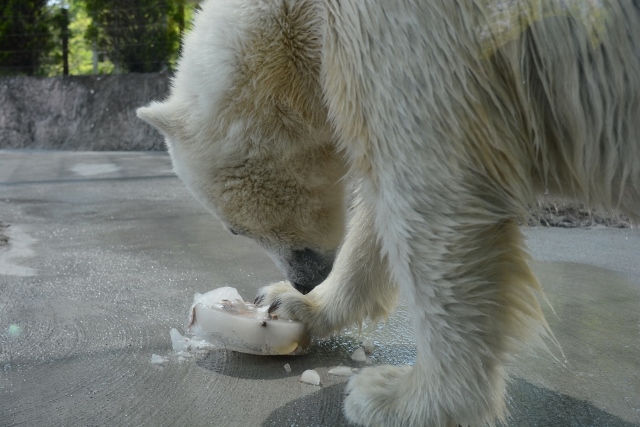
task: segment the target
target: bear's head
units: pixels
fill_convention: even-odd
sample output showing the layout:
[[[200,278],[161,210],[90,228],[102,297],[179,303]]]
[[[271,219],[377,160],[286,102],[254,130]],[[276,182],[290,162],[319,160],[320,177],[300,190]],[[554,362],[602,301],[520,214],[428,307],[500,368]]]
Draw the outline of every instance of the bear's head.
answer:
[[[312,123],[291,112],[266,109],[259,118],[240,111],[224,111],[214,117],[174,97],[163,103],[154,103],[138,110],[139,117],[151,124],[164,134],[175,171],[195,197],[212,213],[220,219],[229,232],[254,239],[267,252],[297,290],[305,294],[324,280],[331,270],[334,257],[343,237],[345,225],[344,165],[331,140],[331,133],[326,124]]]
[[[167,100],[138,110],[138,116],[164,133],[176,173],[200,202],[223,222],[230,232],[251,238],[264,248],[296,288],[303,293],[309,292],[328,275],[344,233],[345,214],[343,180],[345,168],[342,158],[337,154],[320,84],[322,40],[322,9],[316,2],[306,1],[268,2],[223,1],[212,0],[204,3],[196,15],[193,28],[184,41],[182,54],[172,83],[171,94]]]

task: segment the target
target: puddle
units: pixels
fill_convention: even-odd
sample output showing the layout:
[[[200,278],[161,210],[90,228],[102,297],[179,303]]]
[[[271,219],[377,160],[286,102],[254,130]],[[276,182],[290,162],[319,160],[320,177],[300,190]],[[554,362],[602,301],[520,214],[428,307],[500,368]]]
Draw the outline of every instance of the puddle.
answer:
[[[37,240],[30,236],[19,227],[12,224],[4,230],[4,234],[9,238],[9,244],[0,248],[0,275],[23,276],[36,276],[38,272],[34,269],[23,265],[28,258],[34,257],[35,253],[30,247]]]
[[[113,173],[119,171],[121,168],[115,164],[109,163],[94,164],[90,163],[80,163],[73,166],[70,170],[76,174],[82,176],[92,176],[104,174]]]

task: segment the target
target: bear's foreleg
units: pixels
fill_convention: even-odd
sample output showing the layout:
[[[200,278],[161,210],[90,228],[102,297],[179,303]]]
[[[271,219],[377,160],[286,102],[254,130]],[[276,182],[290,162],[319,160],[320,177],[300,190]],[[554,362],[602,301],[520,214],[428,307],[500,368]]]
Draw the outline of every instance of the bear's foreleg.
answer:
[[[334,264],[332,271],[325,281],[319,285],[307,295],[303,295],[292,287],[289,282],[281,282],[260,289],[256,298],[256,304],[269,305],[281,316],[298,320],[306,324],[311,335],[321,337],[329,335],[347,326],[364,322],[368,319],[375,320],[385,319],[395,307],[397,300],[397,288],[390,278],[387,268],[387,262],[380,257],[380,250],[375,237],[370,210],[356,201],[353,215],[348,228],[347,235]]]
[[[397,189],[387,194],[394,202],[385,201],[385,189],[378,190],[379,201],[373,201],[378,210],[376,225],[392,274],[407,302],[414,327],[418,355],[413,367],[384,366],[364,369],[349,381],[344,411],[350,421],[367,426],[426,426],[430,427],[479,426],[490,424],[504,417],[505,365],[520,342],[524,341],[544,323],[535,294],[538,289],[537,281],[528,267],[521,234],[516,221],[502,217],[504,210],[496,209],[493,213],[479,192],[470,191],[476,184],[459,187],[459,192],[443,193],[437,204],[425,203],[417,205],[420,196]]]

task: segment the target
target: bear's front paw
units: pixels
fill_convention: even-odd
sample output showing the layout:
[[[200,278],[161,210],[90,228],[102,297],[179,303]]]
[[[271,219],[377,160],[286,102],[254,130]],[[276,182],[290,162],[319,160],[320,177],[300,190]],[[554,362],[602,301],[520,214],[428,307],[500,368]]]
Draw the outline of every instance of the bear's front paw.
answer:
[[[326,329],[321,326],[323,322],[319,321],[321,310],[315,302],[313,294],[303,295],[298,291],[287,281],[283,281],[261,288],[258,292],[257,296],[255,300],[255,304],[261,306],[269,306],[268,312],[273,315],[302,322],[307,326],[308,332],[311,336],[323,336],[327,334]]]
[[[371,427],[407,427],[411,426],[430,427],[453,427],[458,426],[449,417],[433,408],[429,409],[430,403],[426,394],[424,385],[417,384],[418,378],[411,378],[413,368],[408,366],[382,366],[365,368],[351,378],[347,385],[347,396],[345,402],[345,414],[350,421],[359,425]]]

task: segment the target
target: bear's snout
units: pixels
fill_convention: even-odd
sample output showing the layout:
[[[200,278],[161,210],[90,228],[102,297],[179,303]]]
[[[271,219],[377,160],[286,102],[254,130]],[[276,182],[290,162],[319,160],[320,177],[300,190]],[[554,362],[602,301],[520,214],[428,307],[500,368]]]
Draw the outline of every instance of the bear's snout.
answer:
[[[302,250],[295,250],[291,252],[291,256],[288,262],[288,267],[287,278],[297,290],[303,294],[307,294],[319,284],[324,281],[331,271],[335,253],[325,255],[311,249],[306,248]]]

